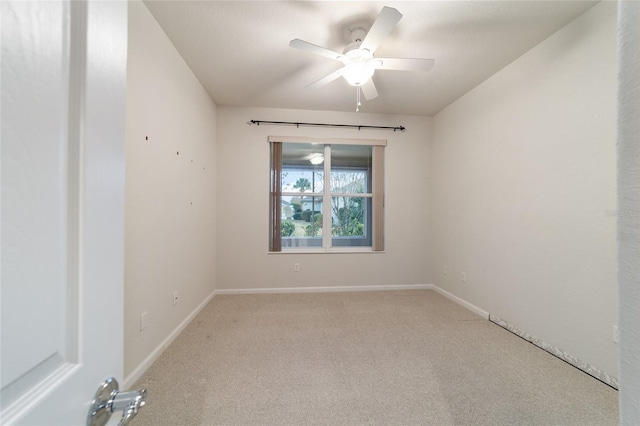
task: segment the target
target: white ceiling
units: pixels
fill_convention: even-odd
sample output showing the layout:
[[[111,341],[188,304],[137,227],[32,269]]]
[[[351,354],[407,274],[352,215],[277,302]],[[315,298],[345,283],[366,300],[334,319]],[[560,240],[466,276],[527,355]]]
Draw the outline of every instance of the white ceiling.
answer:
[[[377,71],[374,78],[380,97],[362,103],[361,112],[396,114],[433,115],[451,103],[597,3],[593,1],[399,1],[377,2],[309,1],[228,1],[146,0],[145,4],[218,106],[246,106],[339,111],[355,111],[356,89],[341,78],[319,89],[312,89],[305,86],[340,68],[340,62],[288,47],[289,41],[296,38],[340,52],[349,43],[348,30],[360,26],[368,29],[384,5],[396,8],[404,16],[374,54],[378,57],[435,58],[436,66],[430,72]]]

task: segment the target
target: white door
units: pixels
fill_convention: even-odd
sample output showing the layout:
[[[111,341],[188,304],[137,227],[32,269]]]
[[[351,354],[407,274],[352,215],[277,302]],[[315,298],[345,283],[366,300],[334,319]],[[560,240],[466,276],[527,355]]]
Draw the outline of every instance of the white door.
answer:
[[[1,424],[83,425],[98,385],[109,375],[122,381],[123,357],[123,262],[125,99],[127,30],[127,3],[122,1],[6,1],[2,0],[1,104],[1,339]]]

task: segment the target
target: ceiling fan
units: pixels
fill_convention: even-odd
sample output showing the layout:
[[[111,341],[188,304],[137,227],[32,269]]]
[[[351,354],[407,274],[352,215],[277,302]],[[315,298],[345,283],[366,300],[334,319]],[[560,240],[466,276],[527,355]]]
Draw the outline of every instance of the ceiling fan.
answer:
[[[374,58],[374,52],[403,16],[396,9],[384,6],[368,32],[360,27],[351,30],[351,43],[347,45],[342,54],[320,46],[298,39],[291,40],[289,46],[342,62],[344,66],[336,71],[308,85],[307,87],[320,87],[342,76],[351,85],[357,87],[357,112],[360,105],[360,89],[367,101],[375,98],[379,95],[372,79],[373,73],[378,70],[429,71],[436,62],[432,59],[408,58]]]

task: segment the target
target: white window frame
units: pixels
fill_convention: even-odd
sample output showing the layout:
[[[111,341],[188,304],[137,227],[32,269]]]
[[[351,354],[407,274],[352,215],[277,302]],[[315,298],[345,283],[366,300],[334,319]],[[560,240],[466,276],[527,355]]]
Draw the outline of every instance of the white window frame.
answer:
[[[276,221],[272,214],[279,208],[279,201],[284,196],[293,196],[300,193],[282,192],[280,189],[276,197],[271,191],[270,202],[270,209],[272,217],[270,219],[270,253],[308,253],[365,252],[384,252],[384,154],[381,148],[373,149],[373,157],[371,190],[365,193],[332,193],[330,181],[331,172],[331,157],[330,153],[332,145],[363,145],[375,147],[386,147],[386,140],[370,139],[334,139],[282,136],[269,136],[268,143],[298,143],[319,144],[324,145],[323,192],[306,194],[310,196],[323,197],[323,230],[332,229],[332,205],[333,197],[346,197],[367,198],[371,200],[371,246],[332,246],[333,242],[332,232],[323,232],[322,241],[322,247],[288,248],[282,248],[282,238],[280,234],[281,217]],[[277,244],[272,243],[274,238],[279,238]],[[273,174],[273,158],[270,172]],[[282,171],[282,158],[279,162]],[[272,192],[274,177],[272,175]]]

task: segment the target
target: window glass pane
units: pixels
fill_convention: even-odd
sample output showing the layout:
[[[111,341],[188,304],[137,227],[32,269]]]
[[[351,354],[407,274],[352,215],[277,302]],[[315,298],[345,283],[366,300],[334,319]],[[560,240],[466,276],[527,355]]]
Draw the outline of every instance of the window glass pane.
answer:
[[[331,192],[336,193],[367,193],[371,192],[370,186],[372,165],[372,146],[348,145],[333,145],[331,148]]]
[[[324,189],[324,145],[285,143],[283,147],[283,158],[282,189],[283,195],[281,199],[282,209],[282,221],[281,226],[282,246],[291,248],[322,247],[322,210],[323,206],[322,193]]]
[[[306,248],[311,247],[315,248],[322,247],[322,237],[282,237],[282,248]]]
[[[283,145],[283,157],[282,190],[284,193],[289,192],[308,192],[321,193],[324,189],[323,181],[324,171],[324,145],[300,144],[288,143]]]
[[[282,193],[289,193],[295,192],[306,193],[322,193],[324,189],[323,180],[324,174],[321,166],[316,170],[311,169],[293,168],[285,166],[284,165],[282,175]]]
[[[371,199],[366,197],[347,197],[340,196],[336,197],[332,197],[331,213],[332,233],[332,245],[337,246],[371,246],[371,230],[370,226],[371,208]]]
[[[282,207],[282,221],[281,225],[282,247],[320,247],[322,244],[322,196],[283,196],[281,201]]]

